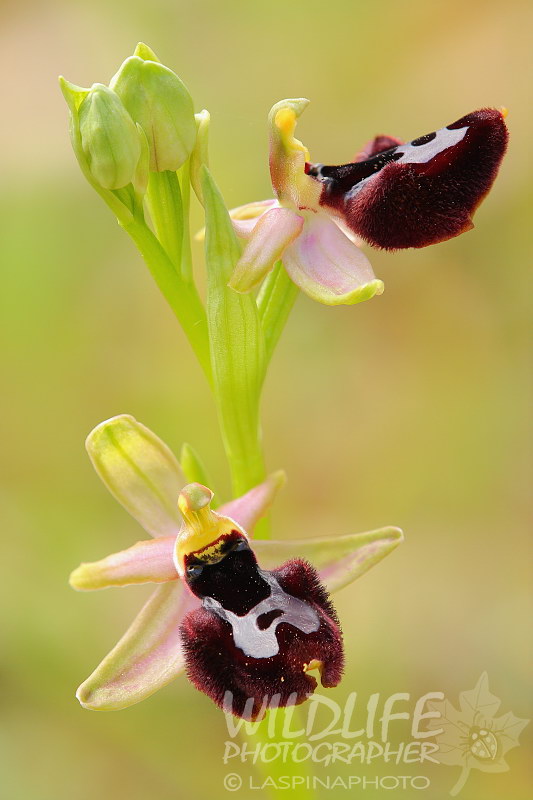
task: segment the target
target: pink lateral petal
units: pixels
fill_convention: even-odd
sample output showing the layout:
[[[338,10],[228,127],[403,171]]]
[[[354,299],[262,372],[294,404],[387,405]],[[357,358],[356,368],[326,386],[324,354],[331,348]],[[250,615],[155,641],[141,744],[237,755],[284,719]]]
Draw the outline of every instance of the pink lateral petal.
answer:
[[[231,209],[229,213],[235,232],[241,238],[248,239],[260,219],[264,213],[274,208],[279,207],[279,202],[274,197],[270,199],[248,203]]]
[[[173,561],[173,553],[176,537],[170,536],[139,542],[126,550],[114,554],[95,562],[82,563],[70,576],[70,584],[74,589],[82,591],[96,590],[113,586],[122,586],[152,582],[157,583],[176,580],[178,576]]]
[[[247,292],[256,287],[274,266],[281,256],[286,247],[300,234],[304,221],[300,215],[288,208],[273,208],[261,216],[251,234],[249,239],[230,279],[229,286],[239,292]]]
[[[78,688],[77,697],[84,708],[95,710],[114,710],[128,707],[144,699],[167,684],[184,670],[184,661],[180,633],[180,625],[185,615],[191,610],[199,606],[199,600],[188,591],[180,580],[156,588],[152,595],[123,637],[85,682]]]

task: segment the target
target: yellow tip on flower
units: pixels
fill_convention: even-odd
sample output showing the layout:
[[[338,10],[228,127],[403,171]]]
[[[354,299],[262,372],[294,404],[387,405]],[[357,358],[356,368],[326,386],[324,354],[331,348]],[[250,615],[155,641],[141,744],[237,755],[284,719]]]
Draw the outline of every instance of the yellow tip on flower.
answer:
[[[280,132],[283,141],[286,148],[303,152],[305,157],[306,161],[310,161],[310,153],[306,146],[299,140],[295,138],[294,133],[296,125],[296,114],[291,108],[284,108],[277,112],[275,119],[275,124]]]
[[[275,123],[279,130],[287,137],[292,135],[294,131],[296,122],[296,114],[292,108],[285,107],[278,111],[275,118]]]
[[[506,118],[508,114],[509,113],[507,108],[504,106],[503,105],[500,109],[501,115],[502,113],[503,118]]]
[[[185,570],[185,557],[193,553],[200,558],[216,560],[218,556],[218,549],[217,544],[222,537],[234,530],[246,536],[245,532],[234,521],[211,510],[210,505],[213,495],[213,491],[198,483],[193,483],[184,487],[178,498],[178,506],[184,520],[184,524],[177,538],[174,553],[174,563],[179,574],[183,577]]]

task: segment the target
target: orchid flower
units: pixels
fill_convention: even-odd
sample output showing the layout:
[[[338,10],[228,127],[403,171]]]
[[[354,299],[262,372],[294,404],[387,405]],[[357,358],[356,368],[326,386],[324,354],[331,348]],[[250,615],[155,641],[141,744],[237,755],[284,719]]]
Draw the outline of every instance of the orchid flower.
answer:
[[[288,541],[250,540],[256,522],[265,515],[284,480],[284,473],[275,473],[242,496],[211,511],[212,491],[197,482],[190,483],[176,457],[155,434],[131,417],[123,414],[99,424],[87,438],[87,449],[95,469],[107,488],[153,538],[98,561],[82,564],[71,574],[70,583],[78,591],[145,583],[159,584],[124,636],[79,689],[76,695],[84,708],[104,710],[129,707],[152,694],[186,670],[193,683],[221,706],[227,689],[234,694],[233,714],[257,718],[263,697],[280,697],[279,705],[305,700],[317,683],[307,672],[318,667],[323,685],[332,686],[340,679],[343,661],[342,640],[336,615],[327,594],[353,581],[394,549],[403,539],[402,531],[391,527],[360,534]],[[253,707],[246,706],[245,698],[253,698]]]
[[[241,206],[230,212],[236,233],[248,241],[228,285],[241,293],[256,287],[279,259],[294,283],[313,299],[329,305],[355,303],[381,293],[384,285],[376,279],[369,262],[358,246],[362,239],[374,246],[386,249],[421,247],[446,240],[472,228],[471,216],[491,187],[506,149],[508,135],[504,120],[505,111],[483,109],[470,113],[446,127],[404,144],[391,136],[377,136],[357,155],[353,163],[336,166],[312,165],[307,148],[294,137],[296,121],[309,102],[303,98],[280,101],[270,111],[270,169],[272,185],[277,198]]]

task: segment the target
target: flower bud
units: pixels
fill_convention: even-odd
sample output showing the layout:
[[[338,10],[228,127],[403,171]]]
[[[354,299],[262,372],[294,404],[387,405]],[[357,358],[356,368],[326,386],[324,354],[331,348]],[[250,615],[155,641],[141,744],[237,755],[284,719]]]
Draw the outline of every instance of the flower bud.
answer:
[[[110,83],[111,88],[117,93],[134,121],[140,124],[146,135],[150,149],[150,171],[157,172],[168,170],[176,172],[189,157],[195,143],[196,131],[192,99],[183,83],[171,70],[160,63],[152,60],[144,60],[139,54],[127,58]],[[147,55],[152,52],[145,45],[137,47],[137,52]]]
[[[141,144],[139,134],[134,123],[117,94],[102,84],[94,84],[79,107],[79,126],[82,148],[90,171],[94,179],[104,188],[109,190],[122,188],[132,182],[141,152]]]

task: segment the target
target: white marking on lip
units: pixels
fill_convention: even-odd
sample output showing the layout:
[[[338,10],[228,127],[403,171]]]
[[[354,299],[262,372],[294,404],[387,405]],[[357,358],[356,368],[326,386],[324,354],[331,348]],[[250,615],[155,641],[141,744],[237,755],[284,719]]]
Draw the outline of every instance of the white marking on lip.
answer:
[[[396,148],[396,154],[401,153],[401,157],[389,163],[401,164],[404,163],[427,163],[446,150],[457,145],[465,136],[469,126],[456,129],[443,128],[437,131],[435,138],[423,145],[414,145],[411,143],[400,145]],[[345,203],[357,195],[366,184],[377,176],[380,171],[377,172],[363,179],[354,186],[345,196]]]
[[[226,609],[217,601],[209,596],[203,599],[203,606],[231,624],[235,646],[240,649],[247,656],[254,658],[268,658],[276,655],[279,651],[279,646],[276,635],[277,626],[282,623],[287,623],[307,634],[318,631],[320,624],[318,612],[308,603],[284,592],[277,580],[266,572],[260,571],[263,578],[271,587],[271,595],[259,603],[244,616],[240,616]],[[267,629],[261,630],[258,626],[257,621],[260,616],[271,611],[280,611],[281,615],[273,620]]]
[[[453,129],[443,128],[436,132],[435,138],[425,144],[416,146],[411,143],[398,146],[396,153],[402,153],[402,157],[394,163],[426,163],[445,150],[458,144],[464,137],[469,126],[457,129]]]

